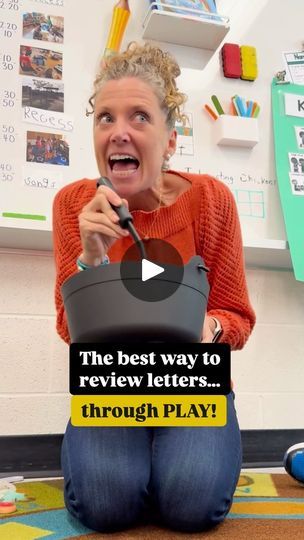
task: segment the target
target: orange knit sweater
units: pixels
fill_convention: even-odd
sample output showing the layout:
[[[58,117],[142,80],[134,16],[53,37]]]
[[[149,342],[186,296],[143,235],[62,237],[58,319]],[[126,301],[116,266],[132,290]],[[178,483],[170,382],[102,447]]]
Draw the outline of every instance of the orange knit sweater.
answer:
[[[210,271],[208,275],[210,290],[208,302],[208,315],[218,318],[222,324],[223,330],[220,341],[229,343],[233,349],[239,349],[243,347],[255,323],[255,315],[249,301],[244,271],[243,251],[240,227],[235,201],[228,187],[221,182],[207,175],[198,175],[174,172],[191,183],[190,188],[179,196],[172,205],[160,208],[156,220],[155,215],[156,210],[149,212],[138,210],[132,212],[135,227],[140,231],[146,233],[155,238],[161,238],[172,244],[179,252],[185,264],[195,254],[201,255]],[[65,186],[55,196],[53,208],[53,241],[57,274],[55,292],[55,299],[57,314],[57,332],[68,344],[70,340],[60,288],[63,282],[77,272],[76,261],[82,250],[78,222],[78,216],[83,207],[92,199],[96,191],[96,181],[84,179]],[[117,241],[108,252],[111,262],[119,262],[128,247],[134,241],[128,237]]]

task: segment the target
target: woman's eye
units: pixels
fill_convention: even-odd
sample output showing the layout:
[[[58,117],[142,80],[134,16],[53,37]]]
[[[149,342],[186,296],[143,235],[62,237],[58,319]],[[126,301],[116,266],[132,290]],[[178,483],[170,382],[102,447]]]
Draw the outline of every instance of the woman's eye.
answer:
[[[135,117],[136,121],[141,122],[146,122],[148,119],[148,115],[144,113],[139,112],[135,114]]]
[[[100,123],[104,124],[109,123],[112,121],[112,118],[110,114],[108,113],[101,113],[97,115],[97,122]]]

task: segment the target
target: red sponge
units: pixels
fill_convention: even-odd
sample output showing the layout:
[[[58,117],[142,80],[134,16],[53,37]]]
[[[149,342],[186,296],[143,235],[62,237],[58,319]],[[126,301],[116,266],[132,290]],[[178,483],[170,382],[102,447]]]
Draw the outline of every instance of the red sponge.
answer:
[[[242,73],[240,49],[239,45],[230,43],[225,43],[222,48],[221,52],[222,54],[223,68],[224,76],[228,78],[240,78]]]

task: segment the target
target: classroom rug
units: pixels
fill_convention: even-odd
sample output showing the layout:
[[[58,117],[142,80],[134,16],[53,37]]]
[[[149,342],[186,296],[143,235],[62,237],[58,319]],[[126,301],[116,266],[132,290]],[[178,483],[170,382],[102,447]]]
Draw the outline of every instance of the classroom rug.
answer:
[[[288,540],[304,540],[304,485],[298,483],[286,474],[244,473],[240,477],[235,493],[231,509],[225,521],[213,530],[202,533],[182,534],[152,525],[141,526],[117,533],[109,534],[96,533],[85,527],[69,515],[64,506],[63,495],[63,479],[43,481],[27,481],[17,484],[17,492],[26,494],[26,500],[16,502],[17,511],[13,514],[0,516],[0,540],[34,540],[42,538],[49,540],[62,540],[66,539],[83,540],[161,540],[185,539],[198,540]]]

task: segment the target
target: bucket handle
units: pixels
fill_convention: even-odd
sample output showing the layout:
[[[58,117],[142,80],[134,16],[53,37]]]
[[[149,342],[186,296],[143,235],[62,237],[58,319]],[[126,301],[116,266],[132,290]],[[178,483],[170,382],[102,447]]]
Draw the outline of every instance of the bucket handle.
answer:
[[[209,272],[210,270],[209,268],[205,266],[201,263],[197,265],[197,268],[200,270],[204,270],[205,272]]]

